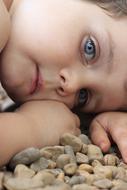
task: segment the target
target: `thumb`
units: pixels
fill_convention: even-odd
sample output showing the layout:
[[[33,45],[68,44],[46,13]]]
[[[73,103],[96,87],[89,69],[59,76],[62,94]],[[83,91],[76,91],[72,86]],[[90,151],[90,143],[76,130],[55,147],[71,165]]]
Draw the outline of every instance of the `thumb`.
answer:
[[[92,142],[101,148],[103,152],[107,152],[109,149],[111,145],[111,144],[106,131],[102,124],[95,118],[92,122],[90,126],[90,135]]]

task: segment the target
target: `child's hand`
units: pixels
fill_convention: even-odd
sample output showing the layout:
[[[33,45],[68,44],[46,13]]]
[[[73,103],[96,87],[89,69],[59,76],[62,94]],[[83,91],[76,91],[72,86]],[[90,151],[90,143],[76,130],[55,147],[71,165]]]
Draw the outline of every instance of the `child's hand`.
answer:
[[[110,139],[112,138],[112,139],[117,145],[120,151],[125,162],[127,163],[127,113],[119,112],[105,112],[107,113],[103,113],[95,117],[91,124],[90,129],[90,133],[92,141],[97,145],[101,147],[102,151],[105,152],[110,148],[111,144]],[[110,136],[111,138],[109,138]]]
[[[39,141],[40,145],[40,146],[55,145],[59,143],[59,139],[63,134],[64,133],[70,133],[75,135],[79,135],[81,133],[80,130],[80,121],[77,115],[76,115],[69,110],[67,106],[66,106],[62,103],[54,101],[35,101],[31,102],[28,102],[21,106],[21,108],[17,111],[23,112],[25,116],[26,116],[30,117],[33,124],[33,121],[36,122],[35,132],[32,133],[36,136],[37,136],[38,140],[41,139],[43,139]]]
[[[57,102],[53,101],[30,101],[32,102],[27,102],[25,103],[21,106],[15,112],[3,113],[0,114],[0,166],[1,166],[7,163],[12,157],[14,155],[24,149],[30,147],[37,147],[39,148],[50,145],[58,145],[60,137],[61,137],[63,133],[71,133],[75,135],[79,135],[80,133],[80,128],[79,130],[80,123],[79,118],[74,114],[62,103]]]

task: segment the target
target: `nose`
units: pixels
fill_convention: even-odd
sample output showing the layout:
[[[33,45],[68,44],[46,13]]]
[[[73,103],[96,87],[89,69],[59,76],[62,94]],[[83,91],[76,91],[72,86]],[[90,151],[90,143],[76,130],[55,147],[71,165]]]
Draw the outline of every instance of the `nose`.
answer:
[[[57,91],[60,96],[67,96],[75,93],[80,89],[80,85],[78,77],[76,72],[72,71],[73,70],[69,71],[68,69],[62,69],[59,74],[60,78],[60,85],[57,90]]]

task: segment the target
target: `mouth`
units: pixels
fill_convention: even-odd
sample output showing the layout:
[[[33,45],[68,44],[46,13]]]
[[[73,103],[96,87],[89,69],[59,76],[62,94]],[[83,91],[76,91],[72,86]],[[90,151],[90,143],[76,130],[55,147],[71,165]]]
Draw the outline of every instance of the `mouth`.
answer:
[[[36,70],[34,78],[32,81],[30,91],[30,95],[34,94],[36,92],[41,88],[42,84],[42,79],[40,74],[39,69],[40,68],[36,67]]]

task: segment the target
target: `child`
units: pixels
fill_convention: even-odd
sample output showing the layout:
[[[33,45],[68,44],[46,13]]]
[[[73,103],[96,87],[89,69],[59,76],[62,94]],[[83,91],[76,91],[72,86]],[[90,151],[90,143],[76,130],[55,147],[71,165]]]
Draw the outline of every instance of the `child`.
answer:
[[[1,113],[0,116],[0,166],[6,164],[13,155],[18,152],[25,148],[32,146],[37,147],[41,147],[47,145],[53,145],[58,144],[60,136],[65,132],[69,132],[76,135],[80,135],[80,128],[79,130],[80,122],[78,117],[74,114],[62,103],[55,101],[41,101],[37,101],[27,102],[18,108],[15,112],[11,113]],[[5,5],[9,7],[8,1],[0,1],[0,45],[1,51],[4,46],[8,38],[9,31],[10,25],[9,16],[6,9]],[[3,73],[1,70],[1,74]]]
[[[1,82],[11,98],[15,101],[20,103],[24,103],[16,112],[9,114],[4,113],[0,115],[0,125],[1,142],[3,149],[0,150],[0,155],[4,155],[0,160],[1,165],[9,160],[13,154],[24,148],[31,146],[36,146],[40,147],[48,144],[55,144],[58,140],[60,135],[64,132],[70,131],[74,123],[73,134],[81,133],[78,128],[79,124],[79,120],[68,108],[78,107],[85,112],[100,112],[118,110],[126,110],[127,106],[126,96],[127,92],[127,66],[126,62],[127,56],[126,49],[127,19],[124,13],[117,18],[118,14],[115,11],[119,11],[120,5],[117,6],[118,1],[105,1],[55,0],[14,0],[10,9],[11,21],[11,33],[7,45],[2,54],[1,59],[0,72]],[[120,112],[108,112],[96,117],[91,124],[91,136],[93,141],[97,144],[102,147],[103,151],[107,151],[110,145],[107,133],[110,133],[113,139],[118,145],[123,157],[124,161],[127,162],[126,141],[127,134],[126,125],[127,120],[126,113]],[[51,122],[54,128],[51,135],[49,133],[51,130],[48,117],[51,118]],[[106,8],[114,11],[114,15],[110,15]],[[65,124],[59,128],[61,122]],[[120,1],[121,5],[125,1]],[[99,2],[104,2],[104,4],[99,4]],[[118,9],[114,9],[114,4]],[[104,5],[104,9],[99,7]],[[56,116],[58,112],[61,116]],[[29,102],[33,100],[39,100],[37,101]],[[114,124],[114,122],[117,116],[117,120]],[[54,106],[52,111],[51,106]],[[5,155],[5,148],[7,150]],[[94,3],[95,1],[99,6]]]

